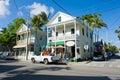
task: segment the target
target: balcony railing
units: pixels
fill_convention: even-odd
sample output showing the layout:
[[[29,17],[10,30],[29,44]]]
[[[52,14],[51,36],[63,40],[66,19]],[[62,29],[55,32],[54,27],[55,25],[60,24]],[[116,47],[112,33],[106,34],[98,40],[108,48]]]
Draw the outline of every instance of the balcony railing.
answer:
[[[52,40],[52,41],[65,40],[72,40],[76,38],[76,39],[80,39],[80,36],[73,34],[69,35],[67,35],[54,37],[48,37],[48,41]]]
[[[25,40],[19,40],[17,41],[17,45],[23,45],[27,44],[27,39],[23,39]],[[33,38],[29,39],[28,37],[28,44],[33,43],[34,43],[35,39]]]

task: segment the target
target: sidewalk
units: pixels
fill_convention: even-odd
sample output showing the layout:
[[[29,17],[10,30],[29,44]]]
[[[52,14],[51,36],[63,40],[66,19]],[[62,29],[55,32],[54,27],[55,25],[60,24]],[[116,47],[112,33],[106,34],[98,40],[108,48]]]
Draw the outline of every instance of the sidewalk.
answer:
[[[96,67],[100,67],[113,68],[120,68],[120,53],[117,53],[115,56],[111,57],[112,58],[107,61],[90,61],[89,63],[89,61],[75,62],[68,62],[68,65],[75,66],[83,66]]]
[[[83,66],[96,67],[100,67],[113,68],[120,68],[120,60],[112,60],[114,61],[110,60],[112,61],[93,61],[89,62],[85,61],[79,62],[68,62],[68,65],[75,66]]]

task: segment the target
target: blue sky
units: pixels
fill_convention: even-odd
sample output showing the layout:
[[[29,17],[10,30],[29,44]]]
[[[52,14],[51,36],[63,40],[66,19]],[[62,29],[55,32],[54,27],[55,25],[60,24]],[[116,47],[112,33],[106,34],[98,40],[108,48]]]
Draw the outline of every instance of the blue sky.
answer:
[[[54,0],[58,3],[72,15],[75,16],[81,16],[85,14],[94,13],[99,13],[99,11],[102,15],[102,17],[101,17],[108,26],[108,28],[102,28],[99,30],[100,36],[104,41],[108,41],[112,43],[112,44],[117,46],[120,47],[120,40],[118,40],[117,36],[118,35],[114,33],[114,30],[117,29],[120,24],[120,4],[120,0]],[[42,11],[45,11],[48,15],[49,11],[51,14],[50,18],[54,16],[54,14],[58,12],[59,11],[67,13],[64,10],[59,7],[51,0],[15,0],[16,4],[15,5],[14,0],[0,0],[0,28],[5,27],[7,27],[8,24],[12,22],[12,20],[13,20],[18,17],[24,17],[22,18],[27,19],[29,10],[31,15],[37,14]]]

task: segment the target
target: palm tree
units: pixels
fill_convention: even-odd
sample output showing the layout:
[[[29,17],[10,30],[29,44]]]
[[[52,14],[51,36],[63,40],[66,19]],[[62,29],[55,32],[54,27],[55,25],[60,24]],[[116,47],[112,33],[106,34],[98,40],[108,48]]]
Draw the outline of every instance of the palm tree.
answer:
[[[120,25],[118,30],[114,30],[116,31],[114,32],[118,34],[119,41],[120,39]]]
[[[38,36],[37,32],[39,31],[37,30],[43,30],[40,28],[48,22],[48,17],[46,13],[44,12],[39,13],[41,14],[35,15],[34,15],[31,21],[31,26],[35,28],[35,38],[34,51],[35,54],[39,52],[39,47],[37,47],[38,41],[39,41],[37,37]]]
[[[83,24],[89,26],[87,27],[93,28],[93,32],[97,33],[95,32],[97,32],[96,29],[96,28],[100,28],[99,29],[103,27],[107,27],[107,26],[100,17],[101,17],[101,14],[85,14],[87,15],[83,15],[81,18]],[[96,40],[96,33],[95,35],[95,42]],[[99,34],[98,33],[98,35],[99,35]]]

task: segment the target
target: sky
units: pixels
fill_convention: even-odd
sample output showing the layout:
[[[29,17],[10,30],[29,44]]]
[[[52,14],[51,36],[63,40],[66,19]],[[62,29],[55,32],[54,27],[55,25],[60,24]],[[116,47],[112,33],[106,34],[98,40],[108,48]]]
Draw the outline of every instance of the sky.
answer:
[[[100,38],[104,41],[110,42],[113,45],[115,45],[120,48],[120,41],[117,37],[117,35],[114,31],[117,29],[120,24],[120,0],[0,0],[0,28],[7,27],[7,26],[10,22],[11,24],[13,20],[18,17],[23,17],[21,18],[27,19],[29,17],[29,13],[30,13],[30,17],[38,14],[42,11],[46,12],[46,14],[47,14],[51,13],[50,18],[50,19],[59,11],[70,14],[71,15],[77,17],[77,16],[81,17],[83,15],[93,13],[101,13],[102,15],[101,17],[106,24],[107,24],[108,28],[103,28],[99,29]],[[58,3],[62,8],[55,4],[54,1]]]

